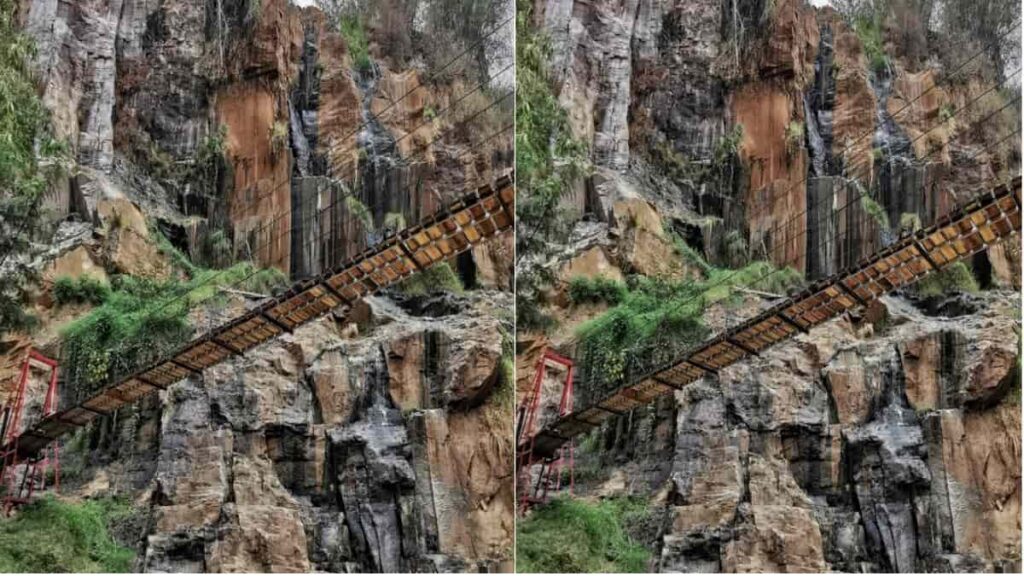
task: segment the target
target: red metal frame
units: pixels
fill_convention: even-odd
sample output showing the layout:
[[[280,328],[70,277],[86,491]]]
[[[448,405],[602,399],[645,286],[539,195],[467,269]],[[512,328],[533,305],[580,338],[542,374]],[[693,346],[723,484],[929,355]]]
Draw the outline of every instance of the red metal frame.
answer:
[[[34,349],[30,349],[20,371],[19,382],[5,408],[8,420],[4,432],[4,445],[6,449],[0,455],[0,483],[6,485],[7,489],[3,499],[3,509],[5,514],[9,514],[18,505],[28,502],[37,488],[42,489],[46,488],[46,471],[52,464],[54,471],[54,488],[59,491],[60,481],[59,451],[58,443],[54,442],[49,451],[44,449],[39,457],[29,460],[21,460],[18,455],[18,448],[25,405],[27,384],[33,362],[41,365],[49,371],[49,381],[43,404],[42,417],[50,416],[57,412],[57,380],[59,365],[56,361],[45,356]],[[23,472],[19,481],[17,470],[23,466]]]
[[[523,514],[531,504],[546,501],[548,489],[553,485],[556,492],[561,489],[562,470],[568,454],[569,485],[570,495],[574,487],[574,467],[573,445],[571,441],[559,450],[558,457],[540,461],[541,468],[537,483],[531,489],[530,485],[530,470],[537,462],[533,455],[537,421],[544,378],[550,363],[566,367],[566,374],[559,405],[559,417],[564,417],[573,411],[573,384],[574,364],[572,360],[549,350],[545,350],[538,362],[530,393],[524,398],[517,411],[520,424],[517,440],[517,467],[519,475],[520,496],[519,511]]]

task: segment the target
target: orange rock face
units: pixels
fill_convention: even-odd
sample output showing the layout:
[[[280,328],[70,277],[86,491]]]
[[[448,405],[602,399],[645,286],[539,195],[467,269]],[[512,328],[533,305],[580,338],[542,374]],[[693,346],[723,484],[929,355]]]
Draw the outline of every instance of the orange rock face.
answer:
[[[803,111],[800,95],[769,84],[753,83],[745,86],[732,95],[731,108],[735,124],[744,127],[739,153],[744,165],[749,169],[749,192],[746,201],[746,218],[750,231],[750,246],[758,246],[763,243],[774,263],[803,270],[806,251],[806,234],[802,234],[805,218],[795,218],[806,211],[806,187],[807,159],[805,149],[788,144],[786,135],[791,123],[803,123]]]
[[[232,192],[228,202],[228,217],[234,229],[236,249],[248,243],[255,257],[262,266],[275,267],[287,272],[290,266],[290,236],[287,232],[291,228],[290,153],[286,144],[281,145],[274,141],[275,125],[287,124],[287,101],[257,80],[228,86],[217,95],[217,117],[226,130],[225,153],[234,175]]]

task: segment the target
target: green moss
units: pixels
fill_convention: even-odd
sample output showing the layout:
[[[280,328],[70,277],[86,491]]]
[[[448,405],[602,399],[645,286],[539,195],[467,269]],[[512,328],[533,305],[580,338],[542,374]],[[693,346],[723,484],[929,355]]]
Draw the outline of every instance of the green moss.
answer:
[[[576,499],[558,498],[547,505],[539,508],[517,523],[516,551],[517,571],[523,573],[553,572],[558,573],[631,573],[646,572],[651,553],[628,535],[627,524],[638,515],[647,515],[647,505],[638,500],[626,499],[604,500],[595,504]]]
[[[349,195],[345,197],[345,205],[347,210],[351,216],[361,223],[365,231],[370,231],[374,230],[374,224],[372,214],[368,208],[354,195]]]
[[[785,138],[788,151],[792,154],[801,149],[804,144],[805,128],[803,123],[798,121],[792,121],[787,126],[785,132]]]
[[[719,166],[723,165],[738,153],[744,134],[744,128],[742,124],[736,124],[725,134],[719,140],[716,146],[714,157],[715,164]]]
[[[920,229],[922,226],[921,220],[919,215],[915,213],[902,213],[899,222],[899,229],[914,232]]]
[[[861,194],[860,203],[862,208],[878,225],[882,229],[887,231],[891,229],[890,222],[885,209],[868,194]]]
[[[404,215],[400,212],[390,212],[384,215],[383,226],[392,231],[399,231],[406,228],[406,221]]]
[[[340,33],[344,38],[353,62],[358,69],[365,71],[373,67],[369,54],[367,37],[362,22],[357,16],[351,15],[347,15],[340,18],[339,27]]]
[[[919,296],[926,297],[939,296],[956,292],[976,293],[981,289],[971,271],[965,263],[961,261],[950,265],[937,272],[924,277],[914,285],[913,289]]]
[[[395,287],[402,293],[412,296],[440,292],[462,293],[464,289],[462,282],[447,262],[441,262],[402,281]]]
[[[570,279],[569,294],[571,300],[574,304],[593,303],[604,303],[614,305],[618,304],[625,298],[627,291],[626,285],[622,282],[598,276],[593,278],[577,277]]]
[[[703,254],[699,252],[688,244],[680,237],[672,232],[670,237],[676,252],[683,260],[686,265],[700,270],[702,274],[707,275],[712,271],[712,268],[707,262]]]
[[[128,507],[114,500],[88,501],[78,504],[62,502],[48,496],[25,507],[14,517],[0,519],[0,571],[38,573],[130,572],[135,552],[117,544],[109,533],[110,523],[128,511]]]
[[[101,305],[110,296],[110,286],[106,283],[87,275],[83,275],[76,279],[69,276],[61,276],[56,279],[53,288],[53,297],[58,305],[88,303],[94,305]]]

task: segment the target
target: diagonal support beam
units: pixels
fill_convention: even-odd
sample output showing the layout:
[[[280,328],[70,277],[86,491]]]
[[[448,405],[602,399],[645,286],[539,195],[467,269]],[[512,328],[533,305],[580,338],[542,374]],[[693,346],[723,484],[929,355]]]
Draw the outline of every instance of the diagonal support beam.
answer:
[[[685,361],[689,363],[694,366],[695,366],[703,371],[715,375],[719,374],[717,370],[691,358]]]

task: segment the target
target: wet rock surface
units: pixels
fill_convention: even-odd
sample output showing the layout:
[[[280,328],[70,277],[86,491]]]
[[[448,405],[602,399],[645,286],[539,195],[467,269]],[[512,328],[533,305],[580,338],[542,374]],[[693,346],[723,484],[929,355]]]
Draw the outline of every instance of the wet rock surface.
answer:
[[[135,500],[136,514],[146,519],[125,539],[139,551],[138,568],[145,571],[368,572],[508,569],[513,531],[511,409],[496,392],[501,381],[499,321],[482,313],[512,303],[504,293],[475,293],[460,297],[462,310],[437,318],[410,315],[384,298],[370,298],[360,338],[343,337],[347,328],[329,316],[231,362],[209,369],[204,377],[185,380],[116,421],[88,431],[86,442],[100,442],[72,490],[97,494],[121,493]]]
[[[670,398],[604,425],[591,447],[576,452],[577,469],[585,470],[576,490],[608,496],[628,494],[651,497],[656,508],[663,497],[669,514],[654,548],[660,571],[883,571],[1016,570],[1019,566],[1020,455],[1018,345],[1014,334],[1019,293],[995,292],[958,298],[970,302],[973,315],[951,317],[934,315],[925,304],[898,297],[884,297],[886,323],[869,332],[847,318],[838,319],[747,362],[722,371],[717,379],[701,380]]]

